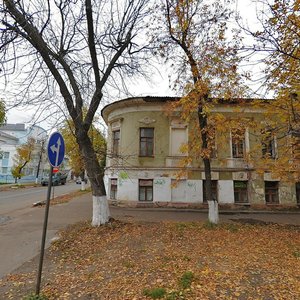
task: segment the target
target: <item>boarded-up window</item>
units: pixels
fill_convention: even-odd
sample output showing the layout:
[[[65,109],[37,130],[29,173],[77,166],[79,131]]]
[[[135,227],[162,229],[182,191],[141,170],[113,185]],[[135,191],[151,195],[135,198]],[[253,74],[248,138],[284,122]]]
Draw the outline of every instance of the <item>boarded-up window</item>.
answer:
[[[278,182],[274,181],[265,181],[265,198],[266,204],[275,204],[279,203],[278,185]]]
[[[234,199],[235,203],[248,203],[247,183],[247,181],[234,181]]]
[[[186,154],[181,151],[181,147],[185,144],[187,143],[187,137],[186,128],[171,128],[171,155],[174,156],[181,156]]]
[[[154,128],[140,128],[140,156],[153,156],[154,154]]]
[[[139,201],[153,201],[153,180],[145,179],[140,179],[139,182]]]
[[[187,186],[187,182],[186,180],[182,180],[172,179],[172,183],[171,196],[172,202],[185,202],[186,200],[186,193],[187,189],[186,184]]]
[[[113,200],[117,199],[117,179],[113,179],[113,178],[109,181],[111,182],[110,189],[110,199],[114,199]]]

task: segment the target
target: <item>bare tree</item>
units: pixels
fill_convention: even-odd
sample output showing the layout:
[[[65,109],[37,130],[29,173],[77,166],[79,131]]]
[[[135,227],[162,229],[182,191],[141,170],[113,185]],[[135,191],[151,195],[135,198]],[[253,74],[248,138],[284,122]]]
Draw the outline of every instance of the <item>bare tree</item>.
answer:
[[[0,57],[2,73],[8,84],[12,78],[19,79],[15,95],[19,102],[24,101],[29,104],[35,105],[41,110],[48,110],[54,104],[74,122],[76,139],[83,157],[92,188],[93,200],[93,225],[99,225],[109,221],[109,209],[105,194],[105,189],[103,181],[103,172],[101,168],[88,133],[96,112],[108,89],[113,85],[121,83],[125,75],[132,76],[140,70],[141,62],[147,47],[139,44],[144,40],[140,36],[147,13],[147,0],[126,0],[122,1],[114,0],[101,1],[95,0],[41,0],[27,1],[3,0],[0,5],[1,19],[1,57]],[[88,107],[87,112],[83,115],[83,107]]]

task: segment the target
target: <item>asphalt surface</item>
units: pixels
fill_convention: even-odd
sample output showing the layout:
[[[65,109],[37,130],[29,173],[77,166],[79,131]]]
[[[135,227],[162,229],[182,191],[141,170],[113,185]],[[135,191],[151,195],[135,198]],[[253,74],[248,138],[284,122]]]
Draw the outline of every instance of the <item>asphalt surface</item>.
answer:
[[[40,186],[15,189],[10,188],[5,190],[1,190],[1,188],[5,188],[0,185],[0,217],[8,216],[18,210],[22,210],[27,207],[31,207],[32,203],[46,200],[48,187],[44,187]],[[80,185],[76,185],[75,182],[69,182],[65,185],[53,186],[51,192],[51,197],[55,197],[67,194],[73,191],[77,191],[80,189]]]
[[[44,207],[31,207],[18,211],[13,218],[2,219],[0,226],[0,278],[11,272],[19,267],[23,264],[39,254],[42,234],[42,228],[45,210]],[[92,215],[92,199],[91,194],[84,194],[67,203],[51,206],[49,214],[46,246],[47,248],[50,244],[52,239],[57,235],[57,231],[77,222],[91,219]],[[113,218],[125,221],[157,222],[162,221],[203,221],[207,220],[207,211],[176,209],[157,208],[153,209],[131,208],[126,208],[111,206],[110,211]],[[237,221],[252,222],[270,222],[282,224],[288,224],[300,226],[300,214],[296,212],[292,213],[265,212],[249,213],[242,212],[220,211],[220,222]]]

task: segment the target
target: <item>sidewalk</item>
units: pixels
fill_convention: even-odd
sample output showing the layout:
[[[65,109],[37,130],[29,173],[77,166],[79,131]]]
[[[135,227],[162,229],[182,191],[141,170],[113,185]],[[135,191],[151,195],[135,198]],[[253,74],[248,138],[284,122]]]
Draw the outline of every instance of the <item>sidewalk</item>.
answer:
[[[40,253],[40,248],[42,235],[42,231],[44,219],[45,207],[30,207],[11,216],[11,219],[5,222],[0,225],[0,238],[1,242],[0,251],[1,262],[0,277],[1,278],[35,256]],[[46,246],[49,246],[50,242],[55,236],[57,231],[77,222],[90,219],[92,215],[92,202],[90,194],[83,194],[83,195],[67,203],[56,205],[50,207],[48,223]]]

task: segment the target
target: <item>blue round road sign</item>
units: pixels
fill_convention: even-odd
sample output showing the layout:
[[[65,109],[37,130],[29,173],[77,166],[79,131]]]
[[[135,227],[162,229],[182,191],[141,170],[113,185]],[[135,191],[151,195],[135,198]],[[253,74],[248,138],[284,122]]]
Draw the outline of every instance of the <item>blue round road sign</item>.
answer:
[[[48,155],[48,159],[50,163],[53,167],[58,167],[62,162],[64,158],[65,150],[65,145],[64,140],[62,136],[59,132],[54,132],[50,137],[48,143],[47,151]]]

